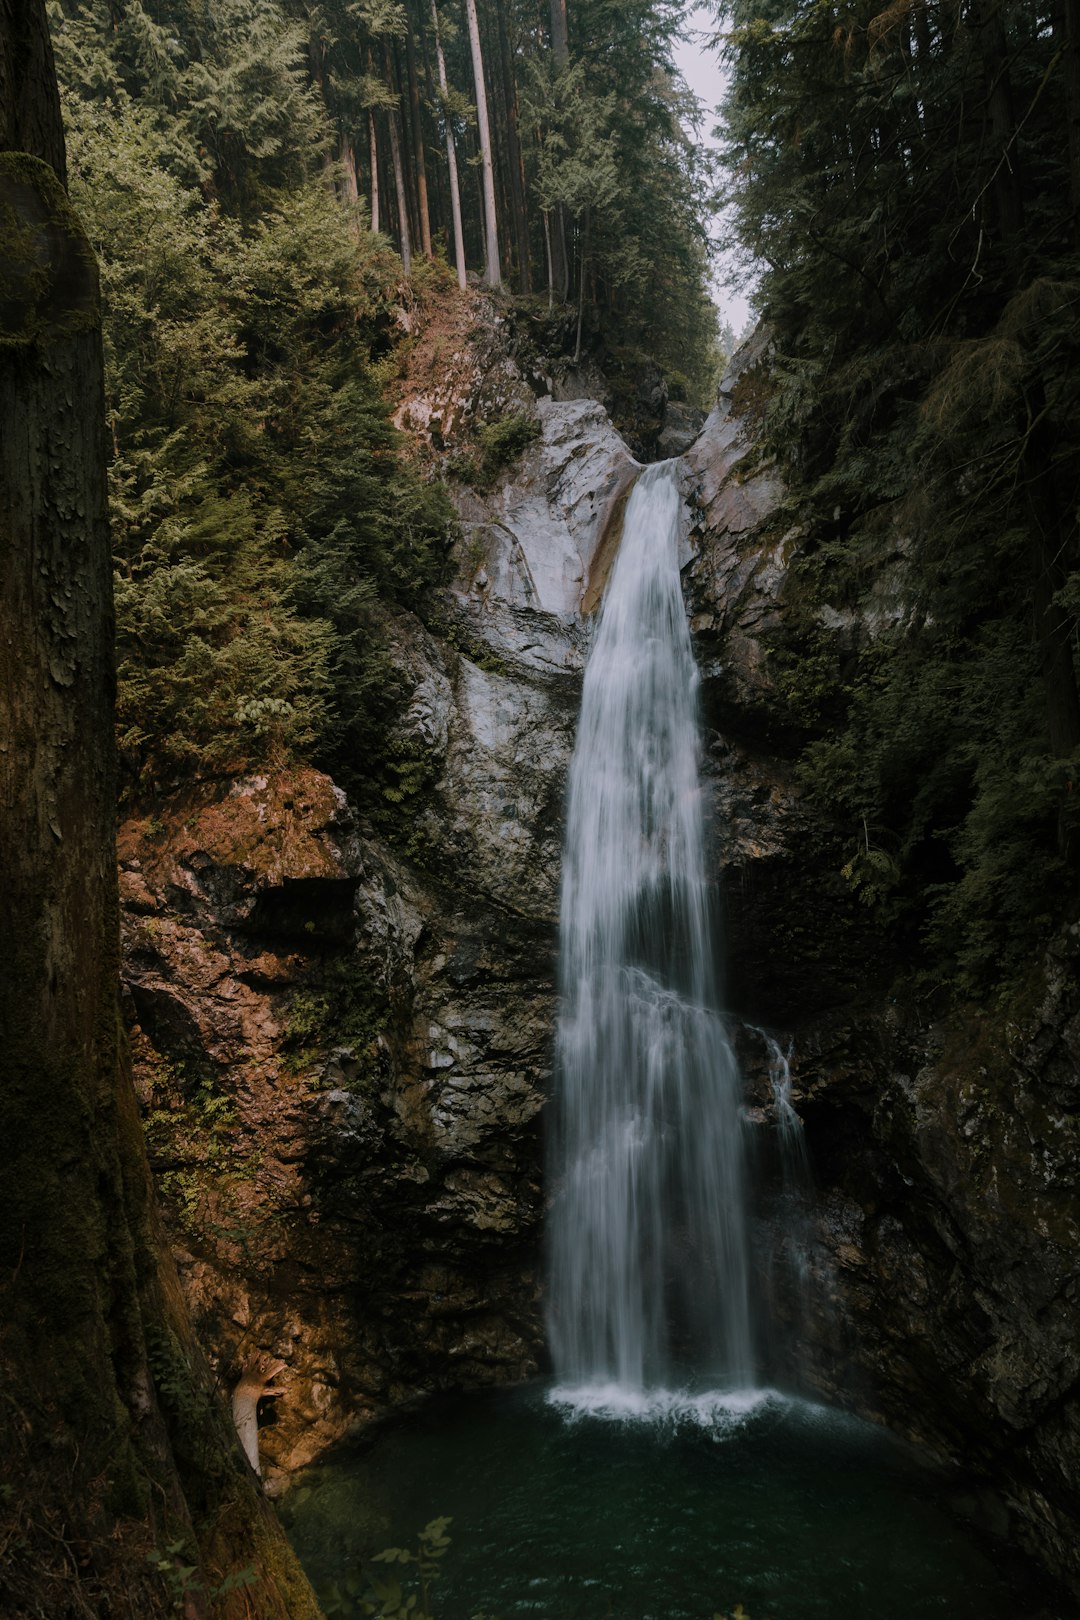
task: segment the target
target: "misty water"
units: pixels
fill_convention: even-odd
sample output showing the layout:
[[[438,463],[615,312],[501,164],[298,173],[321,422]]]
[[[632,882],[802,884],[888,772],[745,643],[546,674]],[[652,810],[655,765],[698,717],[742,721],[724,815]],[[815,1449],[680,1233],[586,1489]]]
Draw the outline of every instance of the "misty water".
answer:
[[[412,1545],[427,1520],[451,1515],[451,1542],[433,1598],[436,1620],[531,1616],[546,1620],[704,1620],[742,1605],[752,1620],[1063,1620],[1001,1546],[985,1543],[963,1519],[964,1491],[884,1433],[845,1415],[757,1386],[751,1278],[774,1260],[749,1254],[741,1081],[718,998],[719,970],[699,769],[698,683],[680,585],[679,542],[683,511],[673,463],[644,470],[627,505],[624,533],[587,666],[568,798],[560,925],[560,1000],[553,1097],[548,1111],[546,1319],[555,1380],[520,1392],[441,1399],[382,1428],[368,1445],[315,1467],[283,1505],[288,1529],[316,1585],[344,1584],[382,1547]],[[811,1177],[785,1049],[765,1032],[783,1183],[776,1196],[786,1266],[797,1294],[807,1287]],[[350,1599],[334,1613],[366,1613]]]
[[[631,1392],[669,1383],[682,1372],[724,1388],[753,1383],[738,1072],[719,1008],[698,756],[697,675],[682,596],[678,551],[682,503],[673,462],[644,470],[627,505],[623,536],[587,666],[569,786],[560,919],[560,1005],[553,1100],[549,1111],[548,1334],[557,1378],[573,1387],[616,1385]]]

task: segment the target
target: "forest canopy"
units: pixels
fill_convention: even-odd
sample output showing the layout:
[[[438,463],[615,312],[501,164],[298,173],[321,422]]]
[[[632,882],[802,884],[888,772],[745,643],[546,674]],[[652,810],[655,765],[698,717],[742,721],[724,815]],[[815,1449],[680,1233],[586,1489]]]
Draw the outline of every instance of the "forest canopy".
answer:
[[[806,529],[797,570],[798,630],[774,648],[774,671],[801,746],[804,783],[846,828],[849,879],[922,964],[972,990],[1021,975],[1051,924],[1075,907],[1080,754],[1076,659],[1080,580],[1077,510],[1080,487],[1080,10],[1076,0],[899,0],[836,5],[825,0],[731,0],[719,11],[732,82],[724,122],[727,199],[737,243],[761,273],[759,302],[775,343],[770,380],[757,401],[762,430],[789,477],[792,520]]]

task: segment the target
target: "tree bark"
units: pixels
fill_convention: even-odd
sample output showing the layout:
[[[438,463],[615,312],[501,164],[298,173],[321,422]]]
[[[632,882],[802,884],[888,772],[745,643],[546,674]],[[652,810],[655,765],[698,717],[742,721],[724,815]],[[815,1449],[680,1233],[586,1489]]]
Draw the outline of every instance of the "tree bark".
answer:
[[[252,1580],[214,1603],[217,1620],[318,1620],[314,1597],[246,1466],[191,1332],[175,1272],[158,1228],[139,1121],[119,1025],[119,939],[114,827],[116,775],[112,718],[113,652],[102,349],[96,264],[62,187],[63,140],[41,0],[14,8],[0,2],[0,69],[5,87],[0,135],[0,211],[9,225],[0,244],[0,510],[0,690],[0,832],[5,852],[0,919],[6,961],[0,979],[0,1121],[6,1144],[0,1191],[0,1532],[0,1613],[68,1620],[91,1614],[137,1614],[143,1620],[176,1616],[179,1587],[188,1619],[210,1614],[209,1590],[250,1564]],[[165,1580],[149,1556],[156,1548],[174,1579]],[[180,1565],[194,1566],[199,1586],[182,1575]],[[173,1543],[185,1550],[169,1569]]]
[[[590,222],[590,210],[587,204],[584,214],[584,222],[579,271],[579,291],[574,358],[575,366],[580,361],[584,304],[586,293],[586,282],[589,246]]]
[[[57,82],[44,6],[35,0],[0,0],[0,151],[23,152],[37,156],[54,170],[62,184],[66,186],[66,157]]]
[[[466,0],[466,12],[476,95],[478,133],[481,153],[485,231],[485,284],[495,288],[501,284],[500,258],[494,185],[493,156],[476,0]]]
[[[379,160],[377,135],[374,110],[369,107],[368,112],[370,185],[371,231],[377,234],[380,228],[380,215]]]
[[[1063,0],[1056,29],[1063,52],[1063,66],[1070,183],[1070,207],[1074,245],[1080,246],[1080,0]]]
[[[409,99],[407,73],[403,71],[398,41],[394,40],[391,47],[394,81],[398,93],[397,114],[401,144],[403,174],[406,198],[409,212],[410,242],[414,252],[421,236],[415,157],[414,134]]]
[[[400,247],[404,275],[408,276],[411,272],[411,245],[409,229],[408,210],[396,109],[387,107],[387,120],[397,204]],[[394,82],[389,50],[384,41],[383,50],[387,84],[392,87]]]
[[[444,54],[442,46],[437,7],[437,0],[430,0],[432,24],[440,90],[443,96],[447,159],[449,178],[455,261],[459,285],[463,290],[466,285],[466,270],[463,235],[460,190],[454,136],[451,120],[445,105],[448,92],[448,85]]]
[[[351,226],[355,236],[359,239],[362,234],[359,216],[360,187],[356,154],[351,135],[342,129],[339,142],[339,158],[341,170],[344,200],[349,210]]]
[[[567,0],[550,0],[551,45],[556,67],[561,70],[567,66],[569,61]]]
[[[548,210],[544,210],[542,214],[548,287],[548,308],[549,312],[553,309],[554,297],[554,273],[552,251],[552,239],[550,214]]]
[[[406,16],[406,55],[414,154],[421,249],[425,257],[432,258],[432,242],[426,170],[426,160],[421,117],[421,107],[411,18]]]
[[[978,33],[990,126],[990,157],[994,165],[991,178],[998,225],[1003,243],[1020,245],[1024,222],[1024,212],[1016,140],[1016,125],[1009,62],[1009,52],[999,0],[976,0],[971,19]]]
[[[511,209],[514,222],[519,292],[526,295],[530,290],[530,248],[524,168],[519,133],[519,114],[510,38],[502,6],[495,7],[507,119],[506,134],[507,162],[510,180]]]

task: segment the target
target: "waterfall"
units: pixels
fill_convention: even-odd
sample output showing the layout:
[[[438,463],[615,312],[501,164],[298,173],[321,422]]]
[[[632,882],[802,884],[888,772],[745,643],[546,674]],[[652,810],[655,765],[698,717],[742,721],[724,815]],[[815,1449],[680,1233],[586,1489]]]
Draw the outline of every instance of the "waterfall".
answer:
[[[559,1385],[646,1393],[689,1383],[732,1391],[752,1384],[738,1067],[719,1010],[704,848],[695,668],[681,590],[677,550],[682,506],[672,462],[645,468],[626,508],[623,536],[586,671],[578,735],[571,769],[562,889],[557,1085],[548,1159],[554,1198],[549,1223],[549,1338]]]

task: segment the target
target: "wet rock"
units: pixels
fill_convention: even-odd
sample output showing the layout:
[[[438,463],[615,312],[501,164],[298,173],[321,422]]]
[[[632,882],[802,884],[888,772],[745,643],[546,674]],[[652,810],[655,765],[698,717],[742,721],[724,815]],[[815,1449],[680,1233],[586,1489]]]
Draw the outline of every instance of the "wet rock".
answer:
[[[540,435],[491,490],[462,488],[457,574],[429,627],[404,614],[394,628],[394,658],[408,691],[401,738],[425,765],[425,787],[395,848],[360,824],[341,792],[317,771],[281,772],[207,790],[120,831],[127,996],[140,1097],[185,1286],[207,1345],[230,1377],[254,1348],[285,1361],[285,1392],[260,1448],[272,1483],[372,1414],[428,1390],[523,1378],[543,1362],[539,1303],[540,1127],[551,1071],[562,809],[592,615],[614,556],[636,464],[599,404],[583,394],[534,405]],[[817,1189],[800,1298],[783,1259],[775,1112],[759,1035],[743,1033],[761,1192],[753,1224],[773,1321],[807,1343],[808,1360],[775,1368],[985,1473],[1012,1536],[1079,1581],[1080,1357],[1076,1344],[1080,1082],[1080,933],[1066,932],[1049,949],[1041,994],[1013,1025],[959,1017],[939,1024],[890,997],[890,962],[841,874],[835,834],[804,803],[770,658],[794,599],[792,566],[804,536],[774,468],[761,456],[745,401],[768,336],[742,358],[682,465],[690,507],[683,580],[702,677],[706,789],[729,957],[727,1002],[743,1021],[794,1035],[794,1101],[805,1123]],[[475,350],[463,350],[442,387],[432,355],[432,393],[413,428],[434,447],[467,415],[523,404],[527,367],[498,371],[484,405]],[[879,611],[901,610],[884,581]]]
[[[707,419],[706,412],[679,402],[668,400],[665,404],[662,427],[656,442],[656,459],[661,460],[682,456],[690,449],[700,433]]]

